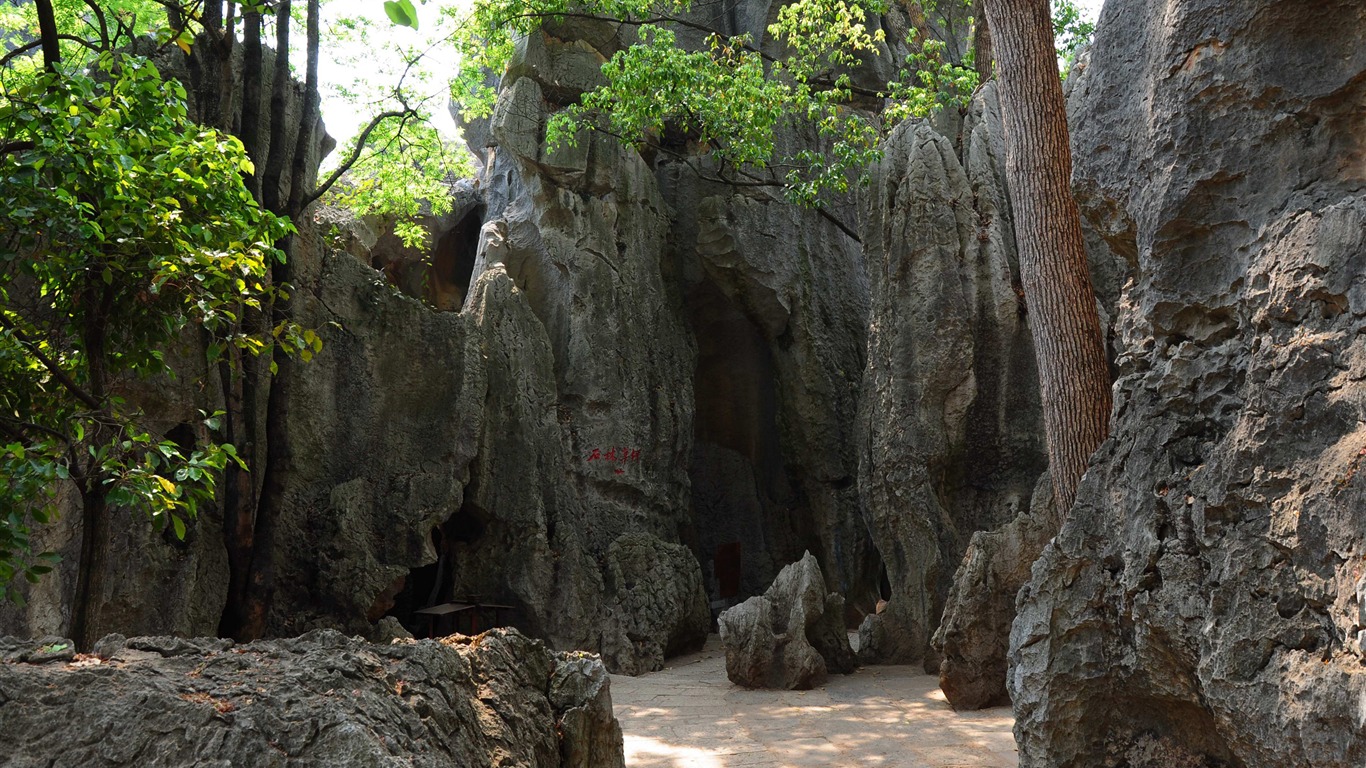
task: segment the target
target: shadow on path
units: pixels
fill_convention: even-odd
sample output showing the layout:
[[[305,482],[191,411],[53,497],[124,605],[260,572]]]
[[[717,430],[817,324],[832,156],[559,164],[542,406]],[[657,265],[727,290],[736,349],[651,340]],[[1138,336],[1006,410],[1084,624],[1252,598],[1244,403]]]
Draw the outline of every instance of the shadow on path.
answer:
[[[638,677],[612,676],[612,697],[624,732],[627,768],[842,768],[860,766],[887,768],[1017,768],[1010,708],[956,713],[949,707],[934,678],[913,667],[867,666],[848,676],[834,675],[823,687],[810,691],[752,691],[731,684],[725,676],[724,655],[714,635],[701,653],[672,660],[665,670]]]

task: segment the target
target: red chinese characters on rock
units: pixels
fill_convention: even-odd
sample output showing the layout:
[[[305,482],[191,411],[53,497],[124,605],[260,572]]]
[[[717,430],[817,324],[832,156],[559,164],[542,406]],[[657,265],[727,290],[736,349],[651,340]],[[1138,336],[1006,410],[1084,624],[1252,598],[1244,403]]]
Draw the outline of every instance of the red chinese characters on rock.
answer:
[[[628,462],[638,462],[642,452],[638,449],[620,447],[592,448],[586,460],[588,462],[604,461],[609,463],[624,464]],[[624,467],[619,466],[614,469],[614,474],[624,474]]]

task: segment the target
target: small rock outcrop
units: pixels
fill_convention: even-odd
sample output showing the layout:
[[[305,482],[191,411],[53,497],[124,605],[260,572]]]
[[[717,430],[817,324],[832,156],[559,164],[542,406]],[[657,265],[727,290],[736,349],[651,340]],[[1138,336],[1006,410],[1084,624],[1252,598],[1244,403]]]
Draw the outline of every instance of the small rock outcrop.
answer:
[[[931,641],[940,657],[939,684],[951,706],[959,710],[1009,705],[1010,700],[1006,685],[1009,633],[1015,616],[1016,595],[1030,577],[1030,567],[1060,527],[1060,517],[1052,501],[1051,484],[1045,472],[1036,487],[1029,510],[1000,528],[974,533],[953,580],[940,624]]]
[[[7,765],[79,766],[83,768],[288,766],[521,766],[540,768],[620,768],[624,765],[621,730],[612,713],[609,676],[598,658],[578,653],[556,653],[512,630],[495,630],[480,636],[377,645],[322,629],[298,638],[235,646],[229,640],[107,636],[95,646],[96,655],[72,655],[67,641],[0,641],[0,751]]]
[[[1074,129],[1075,185],[1084,215],[1118,252],[1134,254],[1137,268],[1120,301],[1113,434],[1097,453],[1058,535],[1043,551],[1019,600],[1011,637],[1009,682],[1022,768],[1173,765],[1297,768],[1366,765],[1366,649],[1362,646],[1366,516],[1366,202],[1366,48],[1360,44],[1366,9],[1359,1],[1311,3],[1111,0],[1102,15],[1089,66],[1072,93],[1074,112],[1086,116]]]
[[[815,557],[808,551],[801,560],[783,568],[765,595],[753,597],[721,614],[719,620],[720,636],[726,652],[727,677],[733,682],[751,688],[809,689],[824,682],[830,671],[848,673],[854,670],[854,657],[843,623],[843,598],[836,593],[826,593],[823,576]]]

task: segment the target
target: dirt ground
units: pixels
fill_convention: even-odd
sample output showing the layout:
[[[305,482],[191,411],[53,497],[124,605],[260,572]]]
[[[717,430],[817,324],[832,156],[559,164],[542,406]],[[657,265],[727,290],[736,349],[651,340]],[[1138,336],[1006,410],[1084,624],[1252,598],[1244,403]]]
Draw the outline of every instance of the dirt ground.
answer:
[[[626,765],[632,768],[835,768],[871,766],[886,768],[1017,768],[1017,757],[1012,734],[1013,718],[1008,707],[955,714],[939,691],[936,680],[917,667],[867,666],[850,675],[834,675],[823,687],[809,691],[749,691],[726,680],[723,653],[714,635],[701,653],[672,660],[664,670],[638,677],[612,676],[612,697],[625,737]]]

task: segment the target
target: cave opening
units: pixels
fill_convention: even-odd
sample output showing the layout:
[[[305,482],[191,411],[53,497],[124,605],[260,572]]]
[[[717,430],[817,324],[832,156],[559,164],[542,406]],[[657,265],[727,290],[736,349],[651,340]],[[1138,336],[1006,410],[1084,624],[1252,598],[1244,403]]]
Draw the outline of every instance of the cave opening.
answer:
[[[440,235],[432,251],[423,290],[423,298],[431,306],[443,311],[459,311],[469,290],[486,209],[482,204],[474,207],[452,227]]]
[[[710,280],[704,279],[690,290],[686,306],[698,347],[694,384],[694,444],[689,469],[692,491],[692,519],[689,542],[700,562],[713,614],[767,589],[782,567],[799,559],[805,550],[820,552],[810,512],[792,468],[784,464],[780,432],[776,366],[772,344],[757,324]]]
[[[404,627],[416,637],[427,637],[435,627],[433,621],[416,612],[444,602],[450,598],[450,554],[449,537],[444,524],[432,528],[430,535],[432,545],[438,557],[434,562],[411,569],[406,578],[402,579],[395,592],[391,589],[392,603],[384,614],[397,618]]]
[[[418,244],[410,247],[394,232],[392,222],[370,250],[370,266],[384,273],[386,280],[404,294],[422,301],[434,310],[455,312],[461,309],[470,287],[487,206],[481,203],[471,206],[452,226],[446,227],[441,222],[451,220],[425,216],[419,221],[434,238],[427,241],[428,247]]]
[[[470,633],[491,624],[505,624],[506,612],[494,612],[491,623],[486,599],[488,595],[468,593],[461,590],[458,562],[462,552],[477,546],[486,535],[489,519],[486,513],[472,505],[467,504],[440,525],[433,527],[430,534],[432,546],[437,556],[434,562],[414,568],[381,597],[382,609],[377,613],[397,618],[404,627],[416,637],[425,637],[434,632],[439,636],[454,631]],[[429,610],[450,604],[475,605],[458,613],[434,614]],[[501,609],[511,610],[510,606],[497,605]]]

